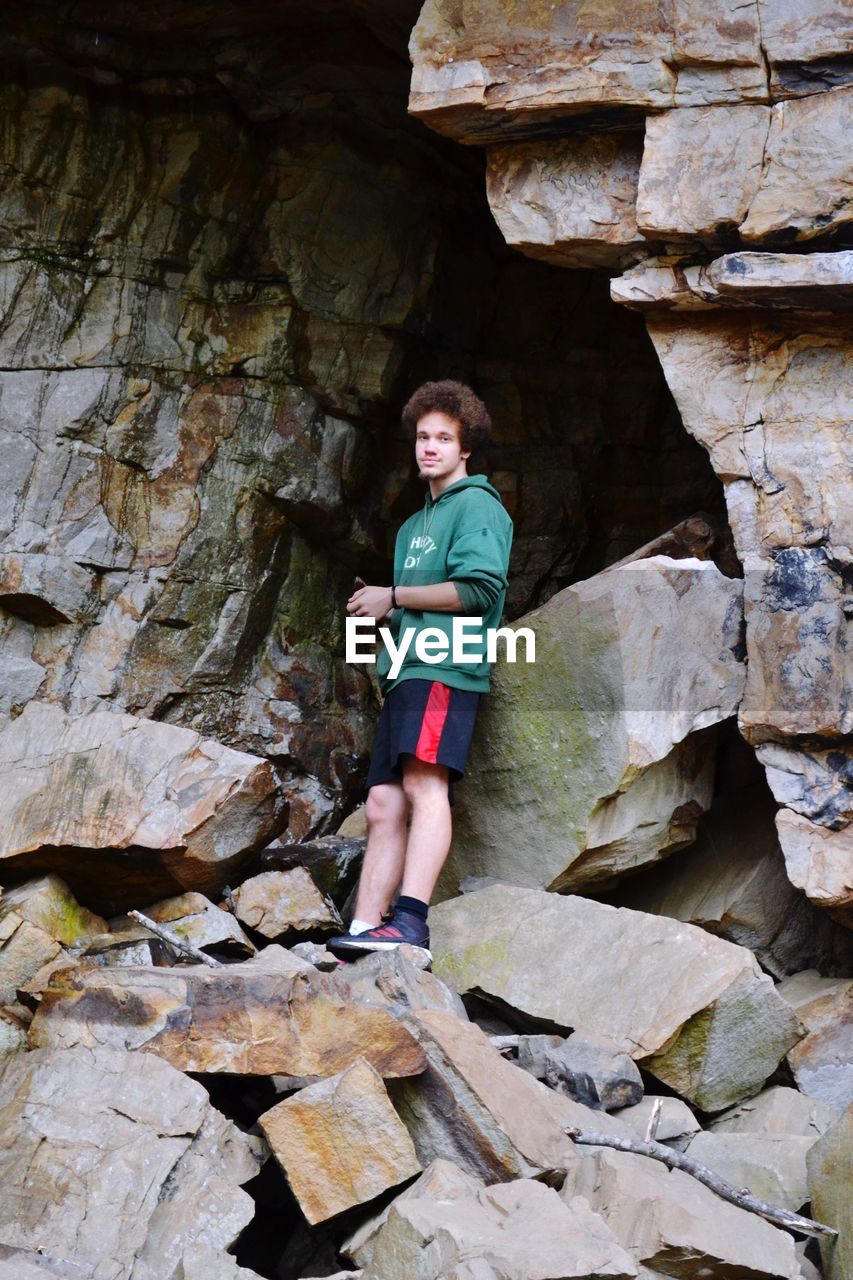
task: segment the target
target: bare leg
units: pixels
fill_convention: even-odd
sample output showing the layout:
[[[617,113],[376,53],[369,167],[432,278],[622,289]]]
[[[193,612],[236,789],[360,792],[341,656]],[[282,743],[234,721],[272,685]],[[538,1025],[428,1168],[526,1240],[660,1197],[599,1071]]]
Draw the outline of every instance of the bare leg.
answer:
[[[448,792],[448,769],[444,766],[426,763],[413,756],[404,756],[403,761],[403,789],[412,807],[412,817],[406,849],[402,889],[403,894],[429,903],[439,874],[449,851],[452,831],[452,823]]]
[[[355,914],[356,918],[372,925],[378,925],[387,909],[402,877],[406,849],[408,802],[401,783],[390,782],[373,785],[369,790],[366,805],[368,837],[359,884]]]

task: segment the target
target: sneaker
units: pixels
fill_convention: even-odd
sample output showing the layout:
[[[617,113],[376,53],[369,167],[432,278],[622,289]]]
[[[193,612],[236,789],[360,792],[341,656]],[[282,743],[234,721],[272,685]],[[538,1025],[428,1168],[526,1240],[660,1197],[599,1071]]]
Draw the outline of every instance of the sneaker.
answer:
[[[348,934],[331,938],[325,945],[336,955],[350,957],[393,949],[403,944],[409,945],[424,953],[427,960],[431,961],[429,929],[425,921],[407,912],[397,912],[388,920],[374,928],[357,935]]]

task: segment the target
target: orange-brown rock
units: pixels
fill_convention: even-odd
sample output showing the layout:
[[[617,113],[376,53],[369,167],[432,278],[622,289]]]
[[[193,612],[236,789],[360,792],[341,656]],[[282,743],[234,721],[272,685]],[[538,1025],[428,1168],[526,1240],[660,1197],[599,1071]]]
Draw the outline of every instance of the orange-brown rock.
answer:
[[[422,1171],[409,1134],[395,1112],[380,1076],[363,1057],[335,1076],[304,1089],[266,1112],[258,1121],[307,1219],[313,1225],[373,1198]]]
[[[409,1032],[385,1011],[345,1000],[326,975],[308,970],[292,974],[258,967],[255,961],[212,969],[206,966],[93,968],[56,972],[44,994],[30,1033],[32,1047],[108,1046],[152,1051],[182,1071],[257,1075],[278,1074],[319,1079],[334,1075],[362,1056],[383,1076],[408,1076],[424,1069],[424,1054]]]

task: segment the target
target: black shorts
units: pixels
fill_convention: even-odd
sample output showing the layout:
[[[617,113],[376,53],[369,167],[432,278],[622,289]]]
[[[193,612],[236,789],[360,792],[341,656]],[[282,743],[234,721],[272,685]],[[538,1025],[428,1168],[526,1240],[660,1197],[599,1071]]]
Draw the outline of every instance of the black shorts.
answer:
[[[409,679],[392,686],[383,703],[366,784],[367,788],[380,783],[402,780],[402,755],[409,754],[421,760],[447,766],[449,780],[448,791],[450,803],[454,803],[454,783],[463,776],[481,694],[447,686],[438,681]]]

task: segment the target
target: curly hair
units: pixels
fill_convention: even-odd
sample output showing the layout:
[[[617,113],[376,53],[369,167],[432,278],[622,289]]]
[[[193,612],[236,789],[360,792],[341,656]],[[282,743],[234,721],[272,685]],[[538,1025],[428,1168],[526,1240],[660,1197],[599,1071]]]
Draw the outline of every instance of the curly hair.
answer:
[[[466,385],[454,379],[423,383],[407,402],[402,413],[402,423],[414,433],[419,420],[431,412],[441,412],[458,422],[461,447],[466,451],[470,450],[473,458],[481,455],[491,440],[491,419],[484,402]]]

